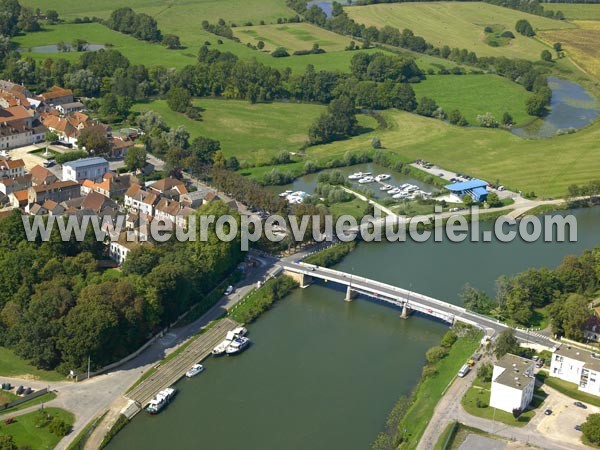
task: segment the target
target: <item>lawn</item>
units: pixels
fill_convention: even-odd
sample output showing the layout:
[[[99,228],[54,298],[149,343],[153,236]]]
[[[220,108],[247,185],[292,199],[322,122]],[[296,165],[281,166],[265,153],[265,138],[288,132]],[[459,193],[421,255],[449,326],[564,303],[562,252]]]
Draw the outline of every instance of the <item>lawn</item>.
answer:
[[[365,6],[348,7],[345,9],[351,18],[368,26],[374,25],[378,27],[389,25],[400,29],[409,28],[416,34],[423,36],[427,41],[436,46],[448,45],[452,47],[464,48],[474,51],[480,56],[502,56],[535,60],[539,59],[541,51],[546,48],[543,44],[534,39],[521,36],[513,30],[518,19],[527,19],[535,29],[542,30],[575,27],[566,21],[558,21],[510,9],[479,2],[419,2],[417,3],[381,4]],[[496,24],[514,32],[516,36],[508,46],[492,47],[485,42],[484,27]]]
[[[561,42],[563,45],[563,49],[571,59],[586,72],[600,80],[600,40],[600,21],[574,21],[578,28],[571,29],[544,31],[539,36],[549,43]],[[600,11],[600,4],[594,6],[598,6],[598,11]],[[580,5],[583,6],[591,6],[593,5]]]
[[[236,0],[188,0],[184,1],[172,0],[130,0],[126,2],[115,0],[105,0],[89,3],[76,0],[64,0],[60,2],[53,0],[21,0],[20,4],[33,8],[39,8],[43,11],[54,9],[58,11],[61,18],[68,19],[85,16],[107,18],[113,10],[125,6],[130,7],[137,12],[143,12],[152,16],[157,20],[160,29],[165,33],[182,32],[193,33],[194,29],[199,27],[203,19],[215,22],[220,18],[240,24],[247,21],[257,21],[264,20],[268,23],[274,22],[281,17],[290,17],[296,14],[285,6],[285,2],[281,0],[245,0],[243,4]]]
[[[26,447],[32,450],[52,450],[62,438],[50,432],[48,425],[38,428],[36,425],[36,420],[40,413],[38,410],[34,412],[15,417],[14,422],[9,425],[1,425],[3,435],[12,435],[18,448],[24,448]],[[44,408],[44,413],[53,417],[57,417],[72,425],[74,422],[74,415],[62,408]]]
[[[562,11],[567,19],[590,20],[600,20],[600,4],[587,4],[579,3],[581,4],[569,3],[543,3],[544,10]]]
[[[317,117],[326,110],[324,106],[307,104],[287,103],[253,104],[243,101],[208,99],[194,100],[195,105],[204,109],[201,121],[194,121],[182,114],[171,111],[164,100],[157,100],[147,103],[135,104],[134,111],[153,110],[159,113],[172,128],[183,124],[193,138],[201,135],[219,140],[226,156],[235,155],[240,161],[265,162],[282,150],[297,151],[308,140],[308,129]],[[360,121],[363,126],[376,127],[375,119],[360,115]]]
[[[289,53],[298,50],[310,50],[315,43],[319,45],[322,49],[328,52],[337,51],[343,51],[350,44],[351,39],[307,23],[292,23],[290,24],[284,24],[234,28],[235,36],[239,38],[244,44],[249,43],[256,46],[259,41],[265,42],[265,51],[271,51],[278,47],[283,47],[287,49]]]
[[[40,370],[29,364],[24,360],[15,355],[13,351],[4,347],[0,347],[0,376],[29,378],[50,381],[60,381],[65,379],[65,377],[57,372],[51,371]]]
[[[505,78],[489,74],[491,75],[430,75],[422,82],[412,85],[419,100],[423,95],[433,99],[448,113],[456,108],[466,117],[470,124],[476,124],[477,115],[490,112],[500,121],[504,112],[509,112],[518,125],[533,119],[526,113],[525,104],[526,100],[531,94],[520,85]]]
[[[197,27],[194,31],[192,40],[182,42],[186,47],[179,50],[169,50],[161,45],[138,40],[132,37],[112,30],[98,23],[72,24],[46,25],[43,31],[30,33],[12,38],[16,46],[25,49],[23,55],[42,61],[48,58],[56,59],[63,58],[73,62],[78,61],[81,54],[76,52],[58,53],[47,53],[27,51],[31,48],[64,42],[69,43],[82,36],[91,44],[111,44],[113,48],[121,52],[134,64],[143,64],[149,67],[156,65],[179,68],[196,63],[198,50],[206,41],[211,44],[210,48],[224,52],[229,51],[243,59],[255,58],[262,63],[280,69],[290,67],[295,73],[303,72],[308,64],[312,64],[316,70],[324,70],[349,72],[351,58],[357,53],[348,51],[333,51],[323,54],[292,56],[284,58],[274,58],[268,53],[250,49],[246,45],[213,35]],[[341,42],[349,42],[349,40],[315,27],[321,33],[325,33],[339,40],[331,48],[339,48]],[[312,42],[306,40],[304,48],[308,49],[312,47]],[[370,49],[364,51],[370,53],[382,50]],[[217,44],[220,39],[223,44]],[[330,47],[328,43],[324,48]]]
[[[544,139],[522,139],[506,131],[497,129],[465,128],[450,125],[444,122],[398,111],[388,111],[384,114],[389,128],[361,135],[349,140],[313,147],[307,151],[308,158],[325,160],[343,156],[346,151],[366,151],[371,149],[370,143],[373,136],[380,136],[383,146],[407,160],[425,159],[445,168],[501,183],[513,190],[527,192],[533,191],[540,197],[565,197],[569,184],[582,184],[597,179],[600,166],[597,144],[600,138],[600,121],[573,134]]]
[[[535,414],[535,410],[529,409],[522,413],[517,419],[510,413],[494,408],[489,407],[491,382],[484,382],[480,379],[476,377],[473,384],[465,394],[461,402],[466,412],[474,416],[496,421],[511,426],[520,427],[524,426],[532,419]],[[483,407],[478,407],[478,401],[480,405],[486,405]],[[536,403],[535,406],[538,407],[540,403]]]
[[[472,333],[463,338],[459,338],[450,350],[449,354],[436,365],[437,373],[425,379],[419,384],[415,393],[415,402],[411,405],[399,426],[400,433],[407,428],[407,441],[401,446],[404,450],[416,448],[419,440],[427,426],[437,404],[448,386],[454,379],[458,371],[468,358],[479,346],[481,337],[479,333]]]

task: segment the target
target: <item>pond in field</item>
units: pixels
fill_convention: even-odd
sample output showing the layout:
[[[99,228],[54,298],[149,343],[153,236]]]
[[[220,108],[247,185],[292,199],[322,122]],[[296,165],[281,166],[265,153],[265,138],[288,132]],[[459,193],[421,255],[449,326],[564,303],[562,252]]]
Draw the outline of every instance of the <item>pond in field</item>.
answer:
[[[555,77],[548,77],[548,84],[552,91],[551,109],[548,115],[542,119],[537,120],[523,127],[515,128],[511,131],[516,135],[527,138],[537,138],[550,137],[556,134],[579,129],[586,126],[600,115],[600,102],[580,85],[576,83]]]
[[[331,170],[338,170],[346,177],[351,174],[357,172],[369,172],[374,176],[378,174],[388,174],[392,177],[383,183],[397,186],[407,183],[416,185],[420,189],[427,192],[431,192],[435,189],[432,185],[420,180],[416,179],[410,175],[373,163],[336,168]],[[270,186],[266,188],[272,192],[278,194],[287,190],[296,191],[303,191],[311,195],[314,194],[315,188],[319,179],[319,173],[315,173],[306,175],[295,180],[290,184],[279,186]],[[368,190],[372,192],[374,198],[379,199],[389,198],[390,196],[385,192],[380,190],[381,184],[376,182],[365,184],[360,184],[356,181],[348,180],[350,183],[349,187],[363,193]]]
[[[19,52],[45,53],[60,53],[59,46],[58,44],[50,44],[48,45],[32,47],[23,47],[18,49]],[[86,44],[84,51],[95,51],[106,48],[106,46],[102,44]],[[65,44],[65,51],[62,51],[67,53],[72,51],[72,46],[69,44]]]
[[[309,8],[314,5],[318,6],[324,11],[328,18],[332,17],[332,3],[334,2],[324,1],[309,1],[307,4],[307,8]],[[345,6],[353,4],[352,0],[351,1],[341,3]]]

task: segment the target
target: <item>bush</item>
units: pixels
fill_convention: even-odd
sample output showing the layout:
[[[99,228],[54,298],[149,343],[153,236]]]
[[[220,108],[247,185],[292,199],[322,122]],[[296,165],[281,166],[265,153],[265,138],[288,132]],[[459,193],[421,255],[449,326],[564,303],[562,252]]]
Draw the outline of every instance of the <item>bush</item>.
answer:
[[[68,423],[61,419],[54,417],[50,423],[49,428],[50,432],[60,437],[64,437],[71,431],[71,427]]]
[[[479,367],[477,371],[477,375],[482,381],[486,382],[490,382],[492,378],[493,371],[493,367],[491,363],[482,363]]]
[[[288,57],[290,56],[286,49],[282,47],[279,47],[271,53],[271,56],[278,58],[281,57]]]
[[[88,156],[87,152],[83,150],[76,150],[78,151],[73,151],[65,153],[58,154],[58,152],[55,156],[55,159],[58,164],[63,164],[67,162],[72,161],[79,159],[84,158]]]
[[[427,365],[423,368],[422,373],[422,378],[425,378],[430,377],[436,374],[437,372],[437,368],[433,365]]]
[[[381,149],[382,147],[381,139],[379,137],[375,136],[372,139],[371,144],[374,149]]]
[[[442,359],[448,354],[448,350],[445,348],[441,346],[435,346],[431,348],[426,352],[426,359],[430,364],[434,364],[438,362]]]
[[[479,126],[489,128],[496,128],[500,125],[499,124],[495,117],[489,112],[488,112],[483,115],[478,115],[477,117],[477,121],[479,125]]]
[[[445,348],[450,348],[455,343],[458,338],[456,334],[451,330],[447,331],[449,332],[446,332],[441,341],[440,345]]]

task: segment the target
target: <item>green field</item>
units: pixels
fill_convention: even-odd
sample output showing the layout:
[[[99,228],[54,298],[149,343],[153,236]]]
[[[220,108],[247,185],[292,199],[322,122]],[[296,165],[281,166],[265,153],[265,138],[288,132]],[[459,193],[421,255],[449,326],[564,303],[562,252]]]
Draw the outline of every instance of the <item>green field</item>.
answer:
[[[591,4],[559,3],[544,3],[543,5],[544,9],[556,11],[558,10],[562,11],[567,19],[590,20],[600,20],[600,4]]]
[[[25,448],[26,446],[32,450],[51,450],[57,445],[61,438],[49,431],[48,425],[39,428],[36,424],[36,420],[40,413],[39,411],[30,413],[15,417],[14,422],[8,425],[2,425],[2,435],[12,435],[18,448]],[[57,417],[72,425],[74,422],[74,416],[69,412],[62,409],[49,407],[51,408],[44,408],[44,414],[48,414],[53,417]]]
[[[188,34],[199,28],[202,20],[216,21],[220,18],[240,24],[247,21],[257,21],[276,22],[277,18],[296,15],[293,11],[285,6],[285,2],[281,0],[246,0],[242,3],[238,0],[130,0],[126,2],[115,0],[103,0],[90,3],[73,0],[64,0],[60,2],[53,0],[21,0],[20,4],[33,8],[39,8],[43,11],[50,9],[56,9],[62,18],[69,19],[86,16],[93,17],[107,18],[113,10],[125,6],[130,7],[137,12],[143,12],[156,18],[161,29],[167,33],[188,30]]]
[[[126,56],[134,64],[143,64],[147,66],[160,65],[179,68],[196,63],[198,49],[207,41],[211,43],[211,49],[217,49],[223,52],[229,51],[244,59],[256,58],[259,62],[277,68],[282,69],[289,67],[295,72],[303,72],[308,64],[315,66],[316,70],[349,71],[350,61],[356,52],[349,52],[341,51],[322,54],[298,56],[292,56],[285,58],[274,58],[267,53],[251,49],[242,44],[213,35],[199,28],[194,33],[194,43],[185,43],[188,47],[178,50],[169,50],[159,44],[152,44],[109,29],[103,25],[95,23],[88,24],[63,24],[52,26],[45,26],[44,31],[37,32],[15,37],[12,41],[19,47],[25,49],[23,55],[32,57],[37,60],[64,58],[73,62],[78,60],[81,54],[76,52],[58,53],[46,53],[26,51],[34,47],[42,46],[64,42],[68,43],[83,36],[90,44],[110,44]],[[312,47],[312,42],[306,42],[306,48]],[[345,39],[333,34],[344,43]],[[220,38],[224,42],[221,44],[216,43]],[[366,52],[374,52],[379,50],[370,49]]]
[[[531,95],[522,86],[507,79],[494,75],[437,75],[428,77],[423,82],[412,85],[418,99],[424,96],[434,99],[448,114],[451,110],[458,109],[466,117],[470,124],[475,125],[477,115],[490,112],[500,121],[504,112],[509,112],[518,125],[532,119],[525,111],[525,101]]]
[[[600,139],[600,121],[574,134],[554,137],[550,139],[523,139],[503,130],[456,127],[435,119],[430,119],[405,112],[389,111],[384,113],[389,128],[358,136],[353,139],[310,148],[307,152],[308,158],[325,160],[343,156],[346,151],[371,151],[371,138],[378,135],[386,149],[400,155],[408,161],[422,158],[448,169],[500,183],[513,190],[526,192],[533,191],[540,197],[565,197],[569,184],[581,184],[597,179],[600,168],[597,143]]]
[[[147,103],[141,103],[134,106],[135,111],[152,110],[158,112],[172,128],[182,124],[190,133],[192,138],[200,135],[220,140],[225,156],[235,155],[240,161],[265,162],[282,150],[297,151],[308,138],[308,129],[315,119],[325,110],[325,106],[290,103],[252,104],[243,101],[208,99],[194,100],[195,105],[204,109],[201,121],[193,121],[182,114],[171,111],[163,99]],[[360,115],[360,125],[376,128],[375,119]]]
[[[322,49],[328,52],[333,51],[342,51],[347,47],[351,40],[335,33],[323,29],[308,23],[295,23],[291,24],[270,25],[247,27],[239,27],[234,29],[234,33],[244,44],[249,43],[255,45],[260,41],[265,42],[265,51],[271,51],[278,47],[285,47],[290,53],[297,50],[310,50],[315,43],[319,45]]]
[[[474,51],[480,56],[502,56],[535,60],[539,59],[541,50],[548,48],[536,40],[522,36],[515,32],[516,38],[508,45],[500,47],[492,47],[485,42],[484,27],[490,25],[500,25],[513,32],[515,24],[519,19],[527,19],[535,29],[569,28],[575,26],[567,22],[554,20],[484,3],[474,2],[421,2],[417,3],[381,4],[365,6],[349,7],[345,9],[351,18],[368,26],[374,25],[378,27],[388,25],[402,29],[409,28],[417,35],[423,36],[427,41],[436,46],[448,45],[452,47],[464,48]]]
[[[14,354],[15,353],[11,350],[0,346],[0,376],[29,378],[51,381],[58,381],[66,379],[63,375],[53,371],[45,371],[36,368]]]

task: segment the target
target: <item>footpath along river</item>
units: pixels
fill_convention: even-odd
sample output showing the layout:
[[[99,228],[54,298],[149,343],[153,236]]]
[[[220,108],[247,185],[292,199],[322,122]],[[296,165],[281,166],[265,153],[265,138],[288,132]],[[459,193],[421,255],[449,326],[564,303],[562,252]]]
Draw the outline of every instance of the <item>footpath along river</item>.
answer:
[[[249,327],[253,346],[239,356],[207,359],[205,372],[194,378],[178,383],[179,394],[172,404],[158,416],[139,415],[117,435],[107,448],[111,450],[142,449],[146,450],[187,449],[235,450],[366,449],[383,426],[387,414],[398,397],[409,393],[419,380],[426,350],[439,342],[447,326],[418,316],[405,320],[398,318],[398,311],[386,306],[361,299],[348,304],[343,301],[343,292],[326,285],[315,285],[305,289],[297,289]],[[578,218],[578,243],[487,243],[361,244],[337,268],[416,290],[458,304],[458,293],[466,282],[493,293],[495,279],[502,274],[513,274],[530,267],[556,267],[565,255],[579,253],[600,243],[600,208],[571,211]],[[483,230],[491,224],[482,224]]]

